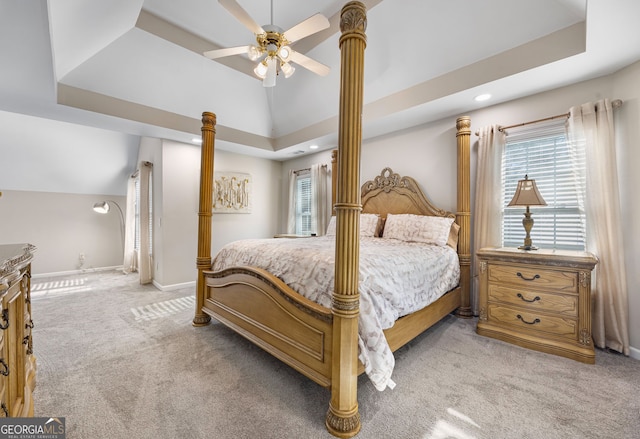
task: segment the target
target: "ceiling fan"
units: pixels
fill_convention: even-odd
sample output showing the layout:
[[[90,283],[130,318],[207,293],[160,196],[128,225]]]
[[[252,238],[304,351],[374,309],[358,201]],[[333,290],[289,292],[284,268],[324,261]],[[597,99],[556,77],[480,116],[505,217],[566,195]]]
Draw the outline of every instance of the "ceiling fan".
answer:
[[[329,67],[302,54],[291,49],[290,44],[329,27],[329,20],[321,14],[316,14],[285,31],[273,24],[261,26],[257,24],[245,10],[234,0],[217,0],[221,5],[246,27],[255,34],[257,44],[218,49],[205,52],[203,56],[213,59],[246,53],[251,60],[258,62],[254,70],[255,75],[262,79],[264,87],[274,87],[279,70],[287,78],[291,76],[295,70],[291,63],[299,65],[321,76],[327,75],[331,71]],[[273,1],[271,1],[271,20],[273,23]]]

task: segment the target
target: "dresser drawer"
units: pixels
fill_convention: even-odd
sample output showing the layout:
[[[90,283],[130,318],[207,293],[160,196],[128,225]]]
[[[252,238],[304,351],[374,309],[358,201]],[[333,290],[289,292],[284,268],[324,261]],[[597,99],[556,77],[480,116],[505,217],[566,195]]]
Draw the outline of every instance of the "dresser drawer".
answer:
[[[577,339],[578,334],[577,321],[569,318],[564,318],[560,316],[552,316],[540,313],[526,311],[521,309],[507,307],[495,304],[489,304],[489,319],[500,324],[505,324],[527,332],[540,332],[559,337],[569,338],[573,340]]]
[[[551,270],[534,266],[508,266],[489,264],[488,271],[488,279],[490,283],[500,283],[522,288],[532,288],[567,293],[577,293],[578,289],[577,273],[570,271],[561,271]]]
[[[573,318],[578,318],[578,299],[577,295],[568,294],[568,295],[557,294],[528,290],[524,288],[519,288],[505,287],[493,284],[489,284],[489,301],[496,302],[500,302],[514,305],[529,312],[543,311],[552,313],[561,314],[566,317]]]

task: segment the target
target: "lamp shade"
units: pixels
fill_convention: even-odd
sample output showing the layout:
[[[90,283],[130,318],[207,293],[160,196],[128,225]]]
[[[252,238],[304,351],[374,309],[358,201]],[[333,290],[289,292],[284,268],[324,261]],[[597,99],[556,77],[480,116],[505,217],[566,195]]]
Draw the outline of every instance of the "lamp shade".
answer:
[[[254,70],[254,72],[259,78],[264,79],[266,76],[268,68],[265,60],[264,60],[257,64],[257,65]]]
[[[519,181],[514,195],[507,207],[528,206],[546,206],[547,204],[539,193],[534,179],[528,179],[528,175],[525,175],[525,179]]]
[[[295,71],[295,69],[291,64],[287,63],[282,63],[281,65],[281,69],[285,77],[285,78],[289,78]]]
[[[110,205],[107,201],[103,201],[94,204],[93,209],[95,212],[104,214],[108,213],[110,209]]]

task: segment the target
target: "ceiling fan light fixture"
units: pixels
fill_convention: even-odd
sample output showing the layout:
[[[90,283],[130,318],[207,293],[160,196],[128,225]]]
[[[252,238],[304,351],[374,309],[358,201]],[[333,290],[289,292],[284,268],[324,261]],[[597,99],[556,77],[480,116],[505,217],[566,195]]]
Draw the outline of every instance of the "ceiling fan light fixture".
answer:
[[[267,75],[268,67],[265,59],[262,62],[258,63],[256,67],[254,68],[254,72],[259,78],[264,79],[265,79],[266,75]]]
[[[248,52],[248,57],[251,61],[255,61],[259,59],[262,54],[262,52],[258,47],[254,46],[250,46]]]
[[[285,78],[289,78],[295,71],[295,66],[294,68],[291,64],[284,62],[280,66]]]
[[[204,52],[204,56],[212,60],[227,56],[245,54],[252,61],[257,63],[253,70],[258,78],[262,79],[264,87],[271,87],[275,86],[277,75],[281,72],[287,78],[294,74],[295,68],[289,63],[294,63],[321,76],[327,76],[330,68],[290,48],[289,45],[308,36],[330,27],[329,19],[319,13],[314,15],[296,24],[285,31],[281,28],[273,24],[273,0],[271,0],[271,24],[260,26],[253,19],[236,0],[217,0],[221,5],[242,24],[255,35],[255,44],[211,50]]]
[[[291,54],[291,50],[289,46],[284,46],[279,49],[278,55],[283,62],[287,62],[289,59]]]

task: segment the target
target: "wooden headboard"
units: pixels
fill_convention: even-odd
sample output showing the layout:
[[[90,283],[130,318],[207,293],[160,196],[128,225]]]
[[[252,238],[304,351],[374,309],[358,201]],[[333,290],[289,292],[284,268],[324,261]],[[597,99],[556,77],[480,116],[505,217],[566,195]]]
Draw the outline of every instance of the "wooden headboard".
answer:
[[[386,218],[387,214],[412,214],[455,218],[455,214],[436,207],[431,203],[413,178],[406,176],[402,177],[387,167],[382,170],[381,174],[374,179],[364,183],[361,188],[361,195],[362,213],[378,213],[382,218]]]
[[[381,171],[380,175],[364,183],[361,187],[361,204],[363,213],[375,213],[385,220],[388,214],[414,214],[457,218],[454,213],[437,208],[429,200],[420,188],[416,180],[411,177],[398,175],[391,168],[387,167]],[[332,162],[332,199],[331,206],[335,205],[336,200],[337,168],[337,150],[333,150],[331,158]]]

